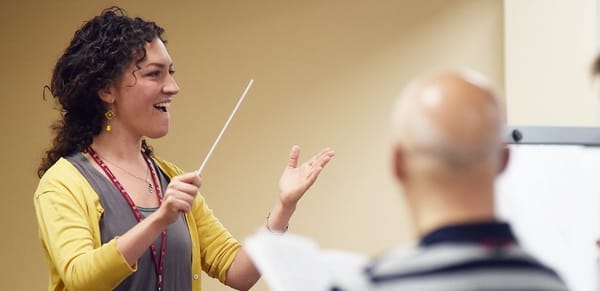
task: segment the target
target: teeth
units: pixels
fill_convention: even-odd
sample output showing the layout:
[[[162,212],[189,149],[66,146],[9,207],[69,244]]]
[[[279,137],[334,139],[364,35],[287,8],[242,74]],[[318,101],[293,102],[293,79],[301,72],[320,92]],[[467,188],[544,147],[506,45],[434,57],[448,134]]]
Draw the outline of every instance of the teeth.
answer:
[[[162,102],[164,103],[159,103],[154,105],[154,107],[161,108],[168,108],[170,106],[170,102]]]

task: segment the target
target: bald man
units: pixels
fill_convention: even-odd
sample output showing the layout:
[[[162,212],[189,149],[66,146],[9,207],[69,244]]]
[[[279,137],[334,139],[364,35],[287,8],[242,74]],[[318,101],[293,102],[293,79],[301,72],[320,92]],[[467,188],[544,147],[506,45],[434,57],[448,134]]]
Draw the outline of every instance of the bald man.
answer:
[[[315,244],[301,237],[268,233],[256,235],[246,241],[249,253],[267,281],[277,291],[311,290],[352,291],[505,291],[513,290],[544,291],[563,291],[568,289],[554,271],[541,263],[521,248],[509,225],[497,220],[494,211],[494,181],[507,165],[509,152],[502,140],[503,114],[495,93],[480,74],[468,71],[439,73],[412,81],[403,91],[393,114],[393,168],[410,208],[419,237],[418,245],[408,248],[402,247],[370,260],[362,256],[333,254],[315,250]]]
[[[542,264],[522,249],[508,224],[497,221],[494,211],[494,181],[507,165],[509,153],[502,140],[503,114],[495,94],[482,76],[474,72],[444,72],[413,81],[403,90],[393,116],[393,168],[411,210],[420,238],[417,246],[408,250],[404,248],[392,251],[374,259],[364,270],[364,285],[359,287],[340,282],[331,290],[495,290],[567,290],[559,276],[552,270]]]

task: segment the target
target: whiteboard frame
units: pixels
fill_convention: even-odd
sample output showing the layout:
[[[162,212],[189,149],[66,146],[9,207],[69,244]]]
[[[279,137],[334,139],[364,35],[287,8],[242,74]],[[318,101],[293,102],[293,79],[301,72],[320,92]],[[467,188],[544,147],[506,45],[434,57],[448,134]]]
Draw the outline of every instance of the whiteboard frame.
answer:
[[[511,144],[529,144],[552,145],[578,145],[600,147],[600,127],[586,127],[564,126],[506,126],[504,129],[503,138],[506,143]]]

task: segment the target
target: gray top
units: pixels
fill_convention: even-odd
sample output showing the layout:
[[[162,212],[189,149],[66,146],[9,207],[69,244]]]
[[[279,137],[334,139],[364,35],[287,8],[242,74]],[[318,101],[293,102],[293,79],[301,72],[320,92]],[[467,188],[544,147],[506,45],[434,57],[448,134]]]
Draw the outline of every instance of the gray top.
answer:
[[[146,218],[157,210],[158,210],[158,207],[153,207],[147,208],[149,207],[143,207],[137,206],[138,210],[139,210],[142,217]]]
[[[138,223],[127,202],[114,184],[98,171],[90,161],[81,153],[76,153],[67,158],[86,178],[98,195],[104,211],[100,220],[101,239],[103,244],[126,232]],[[190,236],[184,214],[181,218],[167,228],[167,242],[163,275],[163,291],[172,291],[191,290],[191,259],[192,261]],[[157,284],[156,268],[149,248],[138,260],[137,271],[122,281],[114,290],[157,290]],[[169,178],[157,166],[153,164],[160,181],[163,194],[169,182]],[[161,236],[158,236],[154,243],[158,253],[160,254]],[[144,217],[151,214],[155,209],[144,208],[141,212]]]

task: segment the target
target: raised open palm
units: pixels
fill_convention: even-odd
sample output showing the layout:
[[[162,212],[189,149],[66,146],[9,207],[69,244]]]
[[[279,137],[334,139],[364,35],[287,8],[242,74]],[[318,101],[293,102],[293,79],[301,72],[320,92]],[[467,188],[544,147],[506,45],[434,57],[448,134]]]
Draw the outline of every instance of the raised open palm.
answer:
[[[321,171],[334,155],[334,151],[330,148],[325,148],[305,162],[299,165],[298,166],[298,161],[300,153],[300,147],[295,145],[291,150],[288,163],[281,176],[279,184],[280,190],[280,196],[281,202],[285,205],[295,205],[298,201],[317,179]]]

